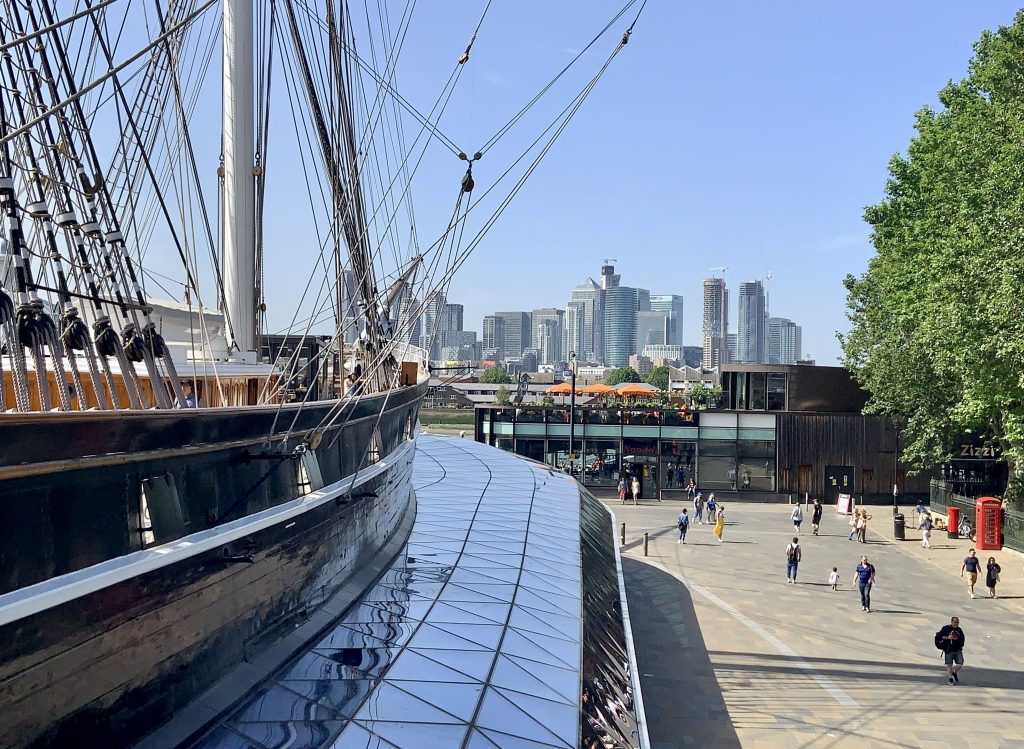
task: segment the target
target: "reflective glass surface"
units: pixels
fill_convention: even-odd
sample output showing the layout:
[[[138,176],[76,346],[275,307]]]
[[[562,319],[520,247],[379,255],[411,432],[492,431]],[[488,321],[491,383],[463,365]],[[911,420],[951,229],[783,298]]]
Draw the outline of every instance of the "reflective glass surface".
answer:
[[[617,582],[611,520],[606,510],[568,476],[469,440],[419,437],[414,475],[418,515],[408,544],[373,586],[304,652],[259,686],[194,747],[228,749],[294,747],[385,749],[562,747],[636,747],[635,724]]]

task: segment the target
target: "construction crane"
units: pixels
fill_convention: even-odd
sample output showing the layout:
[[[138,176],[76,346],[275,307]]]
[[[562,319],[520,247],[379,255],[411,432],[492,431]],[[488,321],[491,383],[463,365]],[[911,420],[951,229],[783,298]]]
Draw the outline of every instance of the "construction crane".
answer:
[[[728,267],[712,267],[708,269],[716,272],[717,270],[718,274],[724,276],[725,272],[729,271],[728,270]]]
[[[617,259],[613,258],[607,258],[603,259],[603,265],[608,265],[612,263],[618,262]]]

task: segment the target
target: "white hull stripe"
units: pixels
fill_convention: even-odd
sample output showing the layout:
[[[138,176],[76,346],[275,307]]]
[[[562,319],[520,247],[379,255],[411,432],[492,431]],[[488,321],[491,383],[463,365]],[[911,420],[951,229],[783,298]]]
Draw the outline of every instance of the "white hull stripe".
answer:
[[[189,535],[170,543],[134,552],[50,579],[0,596],[0,626],[189,558],[212,550],[303,514],[337,498],[401,464],[411,462],[416,440],[412,439],[375,464],[319,490],[274,507],[219,526]]]

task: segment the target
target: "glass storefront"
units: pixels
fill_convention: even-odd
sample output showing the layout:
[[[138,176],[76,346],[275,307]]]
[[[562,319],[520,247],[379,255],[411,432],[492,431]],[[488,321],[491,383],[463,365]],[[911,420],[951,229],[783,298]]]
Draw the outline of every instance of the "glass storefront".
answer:
[[[774,415],[716,411],[698,412],[666,408],[578,408],[574,447],[584,471],[584,485],[614,487],[621,477],[629,481],[635,476],[640,481],[642,496],[652,498],[664,491],[681,492],[692,478],[702,491],[771,492],[777,491],[775,425]],[[485,408],[478,419],[480,436],[496,446],[562,470],[567,465],[570,453],[568,409],[556,408]],[[772,396],[770,375],[763,378],[765,399]],[[759,389],[755,378],[746,394],[757,399]]]

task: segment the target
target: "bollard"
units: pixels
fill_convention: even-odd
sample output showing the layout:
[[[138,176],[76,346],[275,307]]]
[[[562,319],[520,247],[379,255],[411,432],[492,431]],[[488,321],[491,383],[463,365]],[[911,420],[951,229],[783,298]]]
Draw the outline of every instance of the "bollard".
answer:
[[[620,543],[624,545],[625,544],[626,528],[626,524],[623,522],[620,529]]]
[[[648,555],[648,551],[649,535],[646,531],[644,534],[644,540],[643,544],[644,552],[644,556],[647,557]]]

